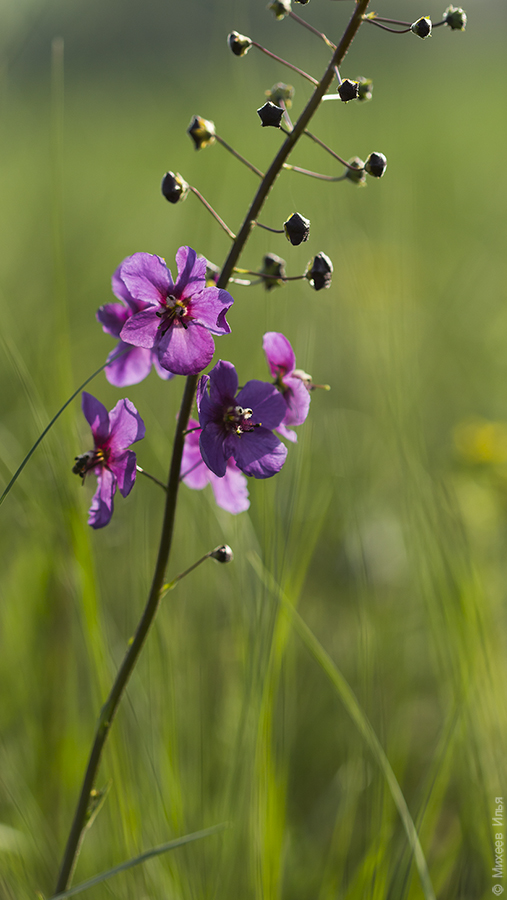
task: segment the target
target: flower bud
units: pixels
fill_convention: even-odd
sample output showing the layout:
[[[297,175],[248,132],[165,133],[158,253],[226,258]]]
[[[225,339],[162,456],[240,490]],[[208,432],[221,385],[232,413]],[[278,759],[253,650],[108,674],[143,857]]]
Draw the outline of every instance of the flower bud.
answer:
[[[348,160],[348,165],[353,168],[347,168],[345,175],[346,178],[356,184],[362,185],[366,185],[365,163],[358,157],[354,157]]]
[[[195,144],[195,149],[198,150],[214,143],[215,139],[215,127],[214,123],[199,116],[195,116],[188,128],[187,132],[191,137]]]
[[[291,0],[272,0],[274,1],[268,4],[267,9],[272,10],[274,13],[277,20],[281,20],[287,16],[291,11]]]
[[[310,285],[317,291],[329,288],[331,284],[331,278],[333,271],[333,266],[331,261],[327,255],[323,253],[318,253],[309,263],[305,275]]]
[[[262,127],[270,126],[278,128],[280,125],[284,112],[283,108],[277,106],[269,100],[260,108],[256,110],[261,120]]]
[[[284,230],[287,238],[293,246],[297,246],[303,242],[308,240],[310,228],[310,221],[298,213],[294,213],[284,224]]]
[[[361,76],[357,79],[358,83],[358,99],[361,101],[368,101],[372,99],[373,84],[372,79]]]
[[[446,24],[453,30],[459,30],[464,31],[467,23],[467,15],[463,9],[450,5],[445,11],[443,15]]]
[[[232,550],[229,545],[224,544],[216,548],[210,553],[210,557],[216,560],[221,563],[226,563],[230,562],[234,559],[234,555]]]
[[[260,271],[261,276],[263,276],[263,282],[264,286],[267,291],[284,284],[285,272],[285,260],[274,254],[269,253],[264,256],[262,269]]]
[[[310,1],[308,0],[295,0],[295,2],[297,2],[301,4],[301,5],[305,5]]]
[[[372,176],[378,178],[382,177],[385,171],[387,164],[387,160],[384,154],[374,152],[369,155],[365,164],[365,171]]]
[[[245,56],[253,44],[250,38],[235,31],[233,31],[228,36],[228,44],[235,56]]]
[[[161,189],[163,195],[169,202],[174,204],[185,199],[189,191],[189,186],[179,173],[167,172],[162,180]]]
[[[265,91],[266,98],[277,106],[284,104],[287,109],[291,108],[295,90],[293,86],[280,82],[274,85],[270,90]]]
[[[357,82],[349,79],[344,79],[341,83],[338,88],[338,93],[340,97],[343,102],[349,102],[349,101],[357,98],[359,94],[359,87]]]
[[[422,17],[412,24],[410,30],[415,34],[421,38],[424,39],[430,35],[432,30],[432,23],[430,18],[426,16],[427,17]]]

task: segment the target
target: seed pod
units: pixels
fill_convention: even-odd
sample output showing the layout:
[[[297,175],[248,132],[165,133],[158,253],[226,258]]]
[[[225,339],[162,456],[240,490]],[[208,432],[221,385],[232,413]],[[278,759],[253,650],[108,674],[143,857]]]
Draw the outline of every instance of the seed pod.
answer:
[[[308,264],[305,276],[311,286],[317,291],[324,289],[330,288],[333,270],[333,266],[331,261],[327,255],[321,252],[314,257]]]
[[[229,545],[224,544],[216,548],[211,552],[210,557],[216,560],[221,563],[226,563],[230,562],[234,559],[234,555],[232,550]]]
[[[372,99],[373,84],[372,79],[361,76],[357,79],[358,83],[358,99],[361,101],[368,101]]]
[[[252,45],[252,42],[250,38],[235,31],[233,31],[228,36],[228,44],[235,56],[243,56],[247,54]]]
[[[215,127],[214,123],[199,116],[195,116],[188,128],[187,132],[194,142],[196,151],[209,145],[213,144],[215,140]]]
[[[356,184],[365,185],[366,183],[365,163],[358,157],[354,157],[348,160],[348,165],[353,168],[347,168],[345,175],[346,178]]]
[[[162,180],[161,189],[163,195],[169,202],[174,204],[185,199],[189,191],[189,186],[179,173],[167,172]]]
[[[351,100],[357,99],[359,94],[359,87],[358,82],[348,79],[344,79],[341,83],[338,88],[338,93],[340,97],[343,102],[348,102]]]
[[[284,230],[287,238],[293,246],[297,246],[303,242],[308,240],[310,229],[310,221],[296,212],[284,223]]]
[[[369,155],[365,164],[365,171],[372,176],[378,178],[382,177],[385,171],[387,164],[387,160],[384,154],[374,152]]]
[[[261,276],[264,276],[263,281],[265,289],[269,291],[276,287],[284,285],[285,271],[285,260],[274,254],[269,253],[264,256],[262,269],[260,271]]]
[[[267,9],[272,10],[274,13],[277,20],[281,20],[291,13],[291,0],[272,0],[274,1],[268,4]]]
[[[279,82],[274,85],[270,90],[265,91],[266,98],[279,107],[282,101],[285,106],[285,108],[290,109],[295,92],[294,86]]]
[[[445,11],[443,15],[446,24],[453,30],[459,30],[464,31],[467,23],[467,15],[463,9],[450,5]]]
[[[280,125],[284,112],[283,108],[277,106],[269,100],[260,108],[256,110],[261,120],[262,127],[270,126],[278,128]]]
[[[415,34],[421,38],[424,39],[430,35],[432,30],[432,23],[430,18],[426,16],[427,17],[422,17],[412,24],[410,30]]]

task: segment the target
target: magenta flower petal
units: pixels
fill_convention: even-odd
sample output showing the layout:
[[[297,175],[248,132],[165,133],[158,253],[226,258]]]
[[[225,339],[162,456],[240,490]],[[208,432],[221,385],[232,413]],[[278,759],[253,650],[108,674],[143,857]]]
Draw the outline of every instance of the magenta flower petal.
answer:
[[[166,380],[172,379],[176,373],[170,371],[161,365],[158,359],[157,351],[151,351],[151,359],[154,367],[157,373],[161,379]]]
[[[117,387],[124,387],[141,382],[150,372],[153,360],[152,351],[142,348],[135,347],[120,341],[115,349],[109,355],[106,361],[112,360],[105,370],[107,381]],[[171,377],[171,373],[166,372],[164,377]]]
[[[162,258],[155,255],[140,252],[134,254],[123,261],[119,268],[119,276],[123,282],[132,298],[157,306],[165,302],[168,295],[172,293],[174,286],[171,274]]]
[[[286,412],[286,406],[283,397],[271,384],[257,380],[253,380],[248,382],[236,397],[236,403],[243,407],[252,408],[252,423],[258,424],[269,430],[276,428],[283,419]]]
[[[177,285],[182,285],[181,293],[180,295],[182,299],[187,299],[200,292],[205,288],[207,262],[205,258],[197,255],[195,251],[189,247],[185,246],[179,248],[176,254],[176,260],[178,271]]]
[[[144,310],[129,317],[125,323],[120,333],[120,337],[124,342],[147,349],[153,348],[158,340],[158,332],[160,319],[157,315],[157,310],[153,305]]]
[[[116,479],[118,488],[123,497],[126,497],[130,492],[134,484],[136,477],[136,455],[133,451],[127,450],[110,464],[109,468],[113,475]]]
[[[277,433],[282,437],[294,443],[297,443],[298,439],[296,432],[288,428],[282,423],[276,428]]]
[[[113,501],[116,485],[115,479],[113,473],[104,468],[98,477],[98,483],[96,492],[93,498],[89,513],[88,524],[97,529],[103,527],[109,523],[113,512]]]
[[[130,315],[129,309],[121,304],[112,303],[100,307],[96,314],[96,318],[102,325],[104,332],[108,333],[119,339],[121,329]]]
[[[300,425],[306,420],[309,410],[311,397],[307,387],[301,379],[294,376],[285,376],[284,381],[285,390],[282,395],[287,407],[286,414],[282,423],[289,425]]]
[[[210,287],[198,297],[192,299],[190,306],[190,310],[193,320],[207,328],[215,334],[223,334],[230,333],[231,329],[225,319],[226,312],[232,304],[233,300],[230,294],[226,291],[214,287]]]
[[[189,429],[196,429],[186,434],[181,469],[183,482],[189,487],[198,490],[203,489],[207,484],[211,484],[217,505],[234,515],[246,510],[249,506],[248,492],[246,478],[237,467],[232,458],[228,460],[224,477],[218,477],[207,467],[202,458],[199,444],[200,430],[196,421],[192,419],[189,422]]]
[[[263,336],[263,346],[271,372],[272,378],[277,378],[280,374],[284,375],[293,371],[295,367],[296,361],[295,355],[289,341],[282,333],[268,332]]]
[[[131,444],[145,437],[145,429],[144,422],[131,401],[127,399],[121,399],[109,413],[110,429],[110,434],[108,442],[108,447],[110,450],[113,458],[118,457]]]
[[[203,427],[200,438],[200,447],[202,456],[207,466],[219,477],[223,477],[226,471],[228,458],[233,455],[231,451],[226,455],[224,444],[227,436],[224,432],[223,425],[219,422],[210,422]]]
[[[279,472],[287,458],[287,449],[270,430],[261,427],[255,430],[255,438],[250,440],[235,440],[233,435],[228,436],[225,442],[224,449],[225,455],[231,450],[238,467],[248,475],[261,479],[270,477]]]
[[[182,375],[197,374],[208,365],[214,354],[214,343],[209,331],[192,321],[186,328],[177,324],[170,328],[161,339],[158,346],[158,357],[160,364],[174,373]]]
[[[89,393],[83,391],[82,398],[82,409],[86,419],[91,429],[96,445],[106,441],[109,435],[109,415],[104,405]]]

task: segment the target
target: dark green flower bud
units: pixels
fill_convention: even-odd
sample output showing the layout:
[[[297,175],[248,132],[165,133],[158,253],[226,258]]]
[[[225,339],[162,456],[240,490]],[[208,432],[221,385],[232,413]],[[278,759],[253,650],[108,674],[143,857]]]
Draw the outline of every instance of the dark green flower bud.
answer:
[[[369,155],[365,164],[365,171],[372,176],[378,178],[382,177],[385,171],[387,164],[387,160],[384,154],[374,152]]]
[[[174,204],[185,199],[189,190],[189,186],[179,173],[167,172],[162,180],[161,189],[163,195],[169,202]]]
[[[284,112],[283,108],[277,106],[269,100],[260,108],[256,110],[261,120],[262,127],[270,126],[278,128],[280,125]]]
[[[294,213],[284,224],[284,230],[287,238],[291,243],[292,245],[296,246],[308,240],[310,228],[310,221],[298,213]]]
[[[291,11],[291,0],[272,0],[274,1],[268,4],[267,9],[272,10],[274,13],[277,20],[281,20],[287,16]]]
[[[263,266],[260,273],[263,278],[264,288],[269,291],[275,287],[284,285],[285,271],[285,260],[274,254],[269,253],[264,256],[263,262]]]
[[[277,106],[284,104],[287,109],[290,109],[292,105],[292,101],[295,93],[294,87],[281,82],[273,85],[273,87],[265,92],[267,99]]]
[[[338,93],[340,97],[343,102],[348,102],[351,100],[357,99],[359,94],[359,87],[358,82],[348,79],[344,79],[341,83],[338,88]]]
[[[318,253],[309,263],[305,275],[311,287],[318,291],[322,289],[328,289],[331,284],[331,279],[333,271],[333,266],[331,261],[327,255],[323,253]]]
[[[464,31],[467,23],[467,15],[463,9],[450,5],[445,11],[443,15],[446,24],[453,30],[459,30]]]
[[[199,116],[195,116],[188,128],[187,132],[191,137],[195,144],[195,149],[198,150],[214,143],[215,139],[215,128],[214,123]]]
[[[430,18],[426,16],[427,17],[422,17],[412,24],[410,30],[415,34],[421,38],[424,39],[430,35],[432,30],[432,23]]]
[[[234,559],[234,555],[232,550],[229,545],[224,544],[216,548],[210,553],[210,557],[216,560],[221,563],[226,563],[230,562]]]
[[[346,178],[356,184],[365,186],[366,182],[365,163],[358,157],[354,157],[348,160],[348,165],[353,168],[347,168],[345,175]]]
[[[245,56],[253,44],[250,38],[235,31],[233,31],[228,36],[228,44],[235,56]]]
[[[372,99],[373,84],[372,79],[361,76],[357,79],[358,83],[358,99],[361,101],[368,101]]]

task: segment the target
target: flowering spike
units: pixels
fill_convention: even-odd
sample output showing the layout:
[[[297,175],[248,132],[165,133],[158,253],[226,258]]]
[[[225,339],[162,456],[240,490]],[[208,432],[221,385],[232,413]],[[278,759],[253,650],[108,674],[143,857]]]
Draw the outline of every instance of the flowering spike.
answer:
[[[295,212],[284,224],[284,230],[287,238],[293,246],[297,246],[303,242],[308,240],[310,229],[310,220]]]
[[[430,35],[432,30],[432,24],[431,19],[427,16],[420,18],[410,26],[410,30],[415,34],[421,38],[424,39]]]
[[[350,100],[357,99],[359,95],[359,87],[358,82],[348,79],[344,79],[341,83],[338,88],[338,92],[340,99],[344,102],[349,102]]]
[[[290,109],[292,105],[292,101],[294,97],[295,91],[294,87],[278,81],[270,90],[265,91],[266,98],[277,106],[281,106],[283,104],[286,109]]]
[[[269,3],[266,9],[272,10],[277,20],[281,20],[290,14],[291,10],[291,0],[273,0],[273,2]]]
[[[94,442],[94,451],[88,451],[77,458],[72,471],[83,479],[89,471],[93,471],[97,478],[97,490],[93,498],[89,513],[88,523],[95,529],[103,527],[109,523],[113,512],[113,500],[117,487],[124,498],[130,493],[136,479],[136,454],[128,449],[131,444],[144,438],[145,434],[144,422],[129,399],[120,400],[109,414],[103,404],[86,392],[82,393],[82,409],[91,429]]]
[[[239,56],[243,56],[247,54],[252,45],[252,42],[250,38],[235,31],[233,31],[227,36],[228,44],[234,55]]]
[[[268,101],[260,108],[256,110],[261,120],[261,124],[263,127],[270,126],[279,128],[284,113],[284,109],[276,105],[270,101]]]
[[[325,254],[321,252],[314,257],[308,264],[305,276],[311,286],[317,291],[324,289],[328,289],[331,285],[331,281],[333,270],[333,266],[329,257]]]
[[[234,557],[233,551],[229,545],[224,544],[216,548],[210,553],[210,557],[223,564],[233,561]]]
[[[357,156],[348,160],[348,167],[345,172],[345,178],[358,185],[365,186],[366,182],[365,163]]]
[[[285,271],[285,260],[274,254],[269,253],[264,256],[262,269],[260,271],[261,276],[263,276],[263,281],[265,289],[269,291],[276,287],[284,285]]]
[[[169,202],[174,204],[185,199],[189,191],[189,186],[179,173],[167,172],[162,180],[161,189],[163,195]]]
[[[365,164],[365,171],[372,176],[378,178],[382,177],[385,171],[387,164],[387,160],[384,154],[373,152],[368,157]]]
[[[368,101],[372,99],[373,83],[372,79],[362,76],[357,79],[358,85],[358,97],[359,101]]]
[[[214,123],[199,116],[195,116],[187,129],[187,132],[194,142],[196,151],[209,145],[213,144],[215,140],[215,127]]]
[[[467,15],[463,9],[450,5],[444,12],[443,16],[445,23],[453,30],[459,30],[464,31],[467,23]]]

